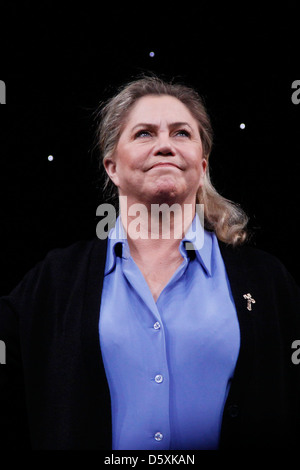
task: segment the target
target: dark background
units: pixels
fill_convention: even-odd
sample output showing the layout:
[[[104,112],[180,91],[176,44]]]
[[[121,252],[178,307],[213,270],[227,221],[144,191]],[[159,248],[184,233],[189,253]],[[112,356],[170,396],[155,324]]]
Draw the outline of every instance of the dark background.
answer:
[[[77,240],[95,237],[97,205],[102,201],[102,188],[98,181],[95,141],[96,123],[95,112],[100,102],[113,94],[118,86],[144,72],[154,72],[167,79],[174,78],[196,88],[204,98],[214,127],[215,139],[210,162],[213,183],[221,194],[241,204],[250,217],[250,227],[254,234],[251,243],[277,256],[300,283],[298,237],[299,169],[299,130],[300,106],[292,103],[292,82],[300,78],[298,43],[300,16],[294,8],[280,4],[264,7],[249,2],[232,5],[208,2],[161,4],[157,3],[141,4],[118,3],[107,6],[99,2],[65,5],[47,1],[39,5],[19,5],[16,1],[1,9],[1,46],[0,79],[6,82],[6,105],[0,106],[0,186],[1,190],[0,263],[0,295],[8,293],[31,267],[52,248],[66,246]],[[242,131],[239,123],[246,123],[246,128]],[[47,155],[53,155],[54,160],[50,163]],[[153,50],[155,57],[148,56]]]

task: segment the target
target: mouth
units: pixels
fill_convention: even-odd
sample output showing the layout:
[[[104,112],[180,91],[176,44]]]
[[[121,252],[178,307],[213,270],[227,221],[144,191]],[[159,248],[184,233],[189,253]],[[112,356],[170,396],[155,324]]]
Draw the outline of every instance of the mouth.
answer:
[[[156,168],[159,167],[174,167],[178,169],[180,169],[180,167],[174,163],[170,162],[160,162],[156,163],[149,168],[150,169]]]

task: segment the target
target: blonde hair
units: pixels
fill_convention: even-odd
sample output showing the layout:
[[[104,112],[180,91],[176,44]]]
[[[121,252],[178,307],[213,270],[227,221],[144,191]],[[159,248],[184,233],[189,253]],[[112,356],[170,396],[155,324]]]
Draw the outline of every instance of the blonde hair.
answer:
[[[129,112],[138,99],[148,95],[169,95],[175,97],[185,105],[199,124],[199,130],[203,148],[203,156],[207,161],[207,169],[202,188],[198,190],[196,203],[204,204],[204,216],[205,228],[215,232],[218,239],[228,244],[236,245],[241,244],[246,240],[247,236],[246,226],[248,222],[248,217],[239,205],[220,195],[211,183],[208,162],[213,142],[213,134],[211,122],[201,97],[194,89],[185,85],[165,81],[155,76],[145,76],[128,83],[122,87],[116,95],[101,106],[98,115],[100,122],[97,133],[97,139],[101,154],[101,167],[104,160],[112,156],[126,121]],[[117,197],[117,188],[106,174],[104,189],[110,197]]]

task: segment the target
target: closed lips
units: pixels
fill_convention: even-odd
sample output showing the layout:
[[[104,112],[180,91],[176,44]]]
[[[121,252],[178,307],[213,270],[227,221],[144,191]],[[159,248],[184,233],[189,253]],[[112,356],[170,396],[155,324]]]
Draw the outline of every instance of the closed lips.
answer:
[[[157,163],[151,166],[150,169],[155,168],[153,167],[166,166],[172,166],[176,168],[180,169],[179,166],[173,163],[169,162],[160,162],[158,163]]]

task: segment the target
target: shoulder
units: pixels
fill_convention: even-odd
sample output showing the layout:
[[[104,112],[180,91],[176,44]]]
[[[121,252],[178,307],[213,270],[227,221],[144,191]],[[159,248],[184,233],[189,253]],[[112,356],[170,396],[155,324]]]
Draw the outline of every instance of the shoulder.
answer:
[[[54,264],[68,264],[72,265],[74,263],[80,264],[88,261],[89,257],[96,255],[96,256],[105,257],[106,254],[107,240],[100,240],[97,238],[93,238],[88,240],[80,240],[73,243],[65,247],[58,247],[51,250],[47,253],[43,261],[44,262]]]
[[[286,286],[291,287],[299,292],[300,289],[292,276],[280,259],[274,255],[268,252],[253,246],[246,244],[236,247],[229,246],[219,241],[220,250],[227,270],[236,276],[251,278],[263,287],[265,284],[279,286],[280,289]]]
[[[42,263],[46,265],[50,265],[60,267],[64,266],[65,267],[69,266],[71,270],[73,266],[87,263],[92,253],[96,250],[98,255],[105,256],[106,250],[106,245],[105,241],[99,240],[95,238],[90,240],[81,240],[74,243],[66,247],[61,247],[53,249],[47,253]]]
[[[231,245],[227,245],[222,242],[219,242],[220,250],[223,257],[225,261],[232,263],[239,263],[237,264],[245,263],[249,268],[260,269],[264,267],[272,268],[281,270],[285,268],[282,262],[274,255],[268,252],[253,246],[246,244],[240,246],[234,247]]]
[[[71,284],[75,285],[76,282],[86,276],[91,264],[97,261],[100,266],[104,265],[106,254],[106,241],[96,239],[78,241],[66,247],[61,247],[50,250],[34,267],[29,270],[17,286],[12,290],[11,295],[29,292],[35,293],[41,288],[50,290],[59,285],[61,289]]]

